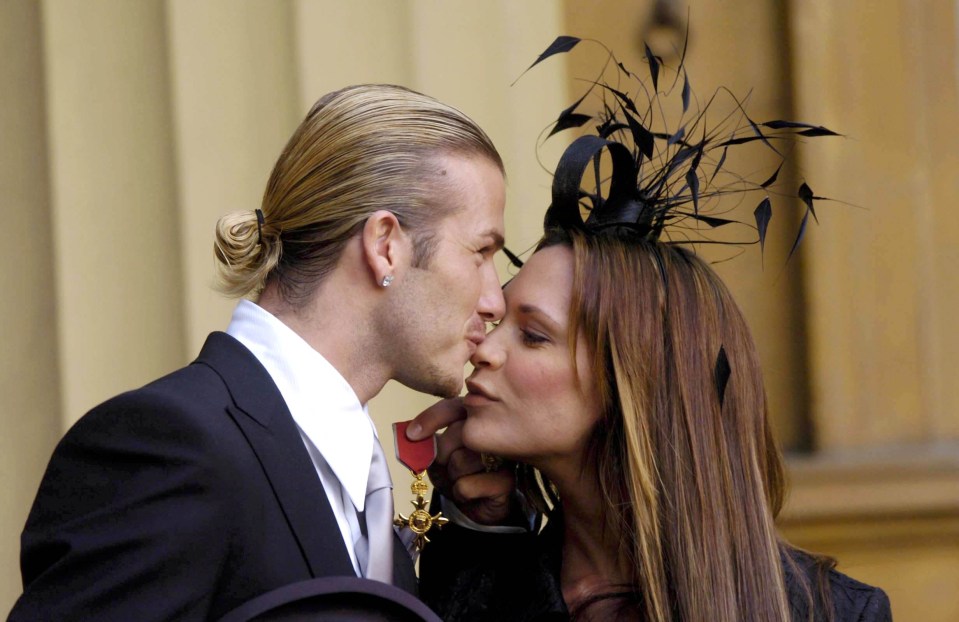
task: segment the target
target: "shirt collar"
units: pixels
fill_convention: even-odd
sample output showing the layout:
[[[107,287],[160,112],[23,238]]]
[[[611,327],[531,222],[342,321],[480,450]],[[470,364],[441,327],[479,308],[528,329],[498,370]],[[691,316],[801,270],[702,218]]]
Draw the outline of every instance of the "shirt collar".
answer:
[[[327,462],[358,511],[364,510],[368,478],[376,432],[367,410],[344,377],[317,351],[278,318],[252,302],[242,299],[236,307],[226,332],[243,343],[267,370],[283,397],[295,422]]]

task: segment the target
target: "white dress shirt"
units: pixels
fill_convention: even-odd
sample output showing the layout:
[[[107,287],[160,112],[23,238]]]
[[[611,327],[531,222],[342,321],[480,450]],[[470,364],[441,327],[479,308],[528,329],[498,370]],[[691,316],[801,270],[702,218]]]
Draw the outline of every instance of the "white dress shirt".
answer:
[[[273,379],[293,417],[328,498],[355,571],[361,576],[355,545],[361,533],[356,513],[364,510],[367,486],[374,442],[378,443],[376,432],[365,405],[361,404],[349,383],[323,356],[280,320],[254,303],[242,299],[235,309],[227,332],[252,352]]]

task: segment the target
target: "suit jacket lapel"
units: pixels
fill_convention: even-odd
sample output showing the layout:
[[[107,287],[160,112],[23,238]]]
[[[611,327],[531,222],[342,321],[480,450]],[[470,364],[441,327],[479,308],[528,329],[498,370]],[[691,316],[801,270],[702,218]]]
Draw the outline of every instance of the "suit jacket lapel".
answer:
[[[414,569],[413,561],[408,550],[398,534],[394,534],[393,543],[394,543],[393,566],[393,584],[413,595],[418,597],[418,584],[416,575]]]
[[[196,362],[210,366],[222,377],[235,402],[226,409],[246,437],[262,466],[314,577],[337,575],[356,575],[327,497],[297,428],[283,399],[268,373],[249,351],[229,335],[218,332],[210,335]]]

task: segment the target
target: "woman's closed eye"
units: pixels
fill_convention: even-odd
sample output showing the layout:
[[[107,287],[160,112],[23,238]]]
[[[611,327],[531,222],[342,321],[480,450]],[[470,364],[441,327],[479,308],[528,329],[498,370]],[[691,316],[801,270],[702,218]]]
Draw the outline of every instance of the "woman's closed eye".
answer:
[[[526,328],[520,329],[522,337],[522,342],[528,346],[534,346],[549,342],[549,339],[545,336]]]
[[[524,345],[533,346],[545,343],[550,341],[549,338],[537,332],[527,328],[520,328],[519,331],[521,336],[521,340]],[[501,321],[490,321],[485,323],[487,324],[487,335],[500,326]]]

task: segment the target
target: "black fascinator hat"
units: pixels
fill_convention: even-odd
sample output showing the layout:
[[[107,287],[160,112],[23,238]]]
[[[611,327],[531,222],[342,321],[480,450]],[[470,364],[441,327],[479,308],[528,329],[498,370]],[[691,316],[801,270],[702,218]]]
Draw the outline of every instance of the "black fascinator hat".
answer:
[[[777,181],[786,159],[784,146],[803,137],[838,136],[836,132],[814,124],[784,120],[754,121],[747,113],[744,103],[726,89],[719,89],[700,107],[693,105],[695,99],[684,64],[685,47],[672,77],[662,59],[645,46],[648,80],[631,72],[604,46],[609,56],[599,78],[590,82],[586,92],[555,119],[547,136],[593,123],[595,132],[578,136],[564,152],[553,175],[552,200],[545,218],[545,228],[576,229],[595,234],[606,230],[662,243],[696,243],[759,244],[764,249],[767,228],[773,214],[773,200],[793,199],[804,212],[788,257],[792,256],[804,236],[810,214],[816,220],[814,202],[827,199],[816,195],[805,181],[794,192],[783,191]],[[729,149],[752,143],[762,146],[779,163],[774,172],[759,180],[741,176],[724,168]],[[755,195],[754,225],[715,213],[719,197],[734,194],[743,200]],[[734,222],[756,230],[755,238],[739,242],[720,242],[709,238],[708,231]],[[555,55],[573,50],[583,39],[560,35],[526,70]],[[721,98],[732,111],[713,115],[719,119],[711,125],[706,116]],[[599,114],[586,114],[584,103],[591,94],[601,102]],[[668,124],[667,106],[673,102],[680,111],[678,120]],[[612,168],[599,165],[603,152],[607,153]],[[510,252],[514,265],[519,260]]]

